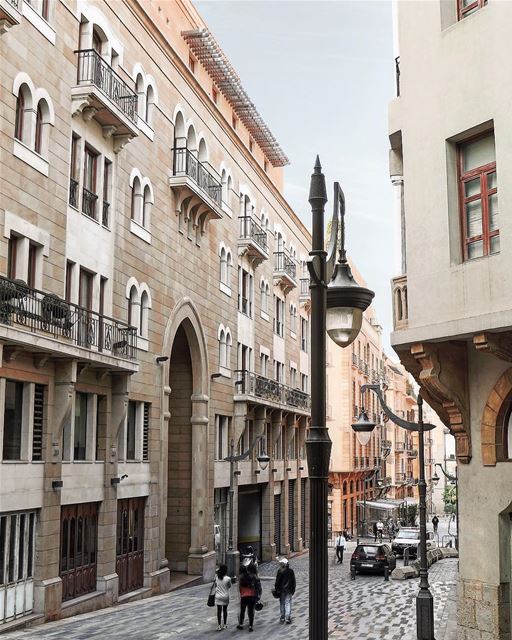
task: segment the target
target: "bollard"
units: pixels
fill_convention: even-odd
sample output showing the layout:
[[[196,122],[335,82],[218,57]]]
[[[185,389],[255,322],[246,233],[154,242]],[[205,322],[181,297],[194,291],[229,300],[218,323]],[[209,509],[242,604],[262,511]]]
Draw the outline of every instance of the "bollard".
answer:
[[[389,581],[389,566],[386,565],[384,568],[384,579],[385,581]]]
[[[356,576],[356,572],[355,567],[356,566],[352,565],[351,564],[350,571],[351,580],[355,580]]]
[[[404,556],[403,554],[404,560],[404,566],[408,566],[409,562],[409,547],[407,547],[404,551]]]

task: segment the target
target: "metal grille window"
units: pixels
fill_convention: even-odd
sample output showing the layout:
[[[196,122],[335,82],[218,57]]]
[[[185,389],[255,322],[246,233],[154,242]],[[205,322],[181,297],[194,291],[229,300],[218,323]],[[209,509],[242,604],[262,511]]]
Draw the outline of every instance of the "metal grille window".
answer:
[[[62,506],[61,517],[60,566],[60,576],[62,580],[62,600],[66,601],[96,590],[97,519],[97,503],[92,503],[80,504]]]
[[[498,196],[497,188],[496,160],[494,134],[492,133],[474,139],[460,145],[458,151],[459,195],[464,260],[468,260],[497,253],[500,249]]]
[[[295,528],[295,480],[289,480],[289,491],[288,498],[289,502],[288,517],[289,517],[288,524],[288,541],[290,546],[290,550],[295,550],[295,534],[294,536]]]
[[[274,496],[274,538],[275,550],[277,555],[281,554],[281,496],[282,495],[278,494]]]
[[[119,593],[122,594],[143,587],[144,523],[144,507],[145,497],[118,500],[116,547],[116,571],[119,577]]]
[[[32,446],[32,460],[37,461],[41,461],[43,458],[43,439],[44,417],[45,386],[41,384],[35,384],[34,391],[33,425]]]
[[[149,430],[150,410],[151,404],[144,401],[143,406],[143,443],[142,445],[143,461],[149,461]]]
[[[0,514],[0,623],[8,622],[31,612],[33,607],[33,580],[35,531],[37,519],[35,511]]]

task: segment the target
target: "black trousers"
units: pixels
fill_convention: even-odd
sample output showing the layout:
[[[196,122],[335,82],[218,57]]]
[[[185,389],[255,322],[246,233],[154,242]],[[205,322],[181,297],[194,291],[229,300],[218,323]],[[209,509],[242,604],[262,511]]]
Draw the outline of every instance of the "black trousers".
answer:
[[[240,613],[239,624],[242,625],[244,621],[245,617],[245,612],[247,608],[249,621],[249,625],[253,626],[254,619],[255,605],[257,601],[257,596],[245,596],[241,597],[240,604]]]
[[[221,614],[223,614],[223,624],[225,625],[227,621],[227,611],[228,605],[217,605],[217,615],[218,625],[221,625]]]
[[[342,563],[343,561],[344,547],[342,546],[337,546],[336,549],[336,555],[338,562]]]

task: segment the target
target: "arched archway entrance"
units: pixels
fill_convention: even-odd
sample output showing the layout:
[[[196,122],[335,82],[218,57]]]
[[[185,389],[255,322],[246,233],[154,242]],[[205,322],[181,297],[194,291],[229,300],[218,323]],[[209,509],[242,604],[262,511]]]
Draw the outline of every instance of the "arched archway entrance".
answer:
[[[179,571],[201,575],[205,578],[213,577],[215,566],[215,553],[213,549],[213,518],[210,507],[209,492],[209,479],[212,475],[209,465],[213,464],[208,455],[208,367],[205,336],[196,310],[190,300],[184,299],[176,307],[168,323],[164,341],[165,352],[170,354],[166,376],[168,383],[163,387],[168,398],[166,458],[167,496],[163,509],[166,514],[165,527],[165,550],[171,571]]]

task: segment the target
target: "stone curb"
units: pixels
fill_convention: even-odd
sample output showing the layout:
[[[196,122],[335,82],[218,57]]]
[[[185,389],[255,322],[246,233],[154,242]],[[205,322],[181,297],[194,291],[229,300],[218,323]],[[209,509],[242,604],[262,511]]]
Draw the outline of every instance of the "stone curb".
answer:
[[[420,562],[417,558],[407,566],[401,567],[396,567],[391,574],[391,579],[396,580],[404,580],[410,578],[414,578],[419,576]],[[427,551],[427,563],[429,567],[440,559],[458,557],[458,553],[456,549],[452,548],[435,548]]]

